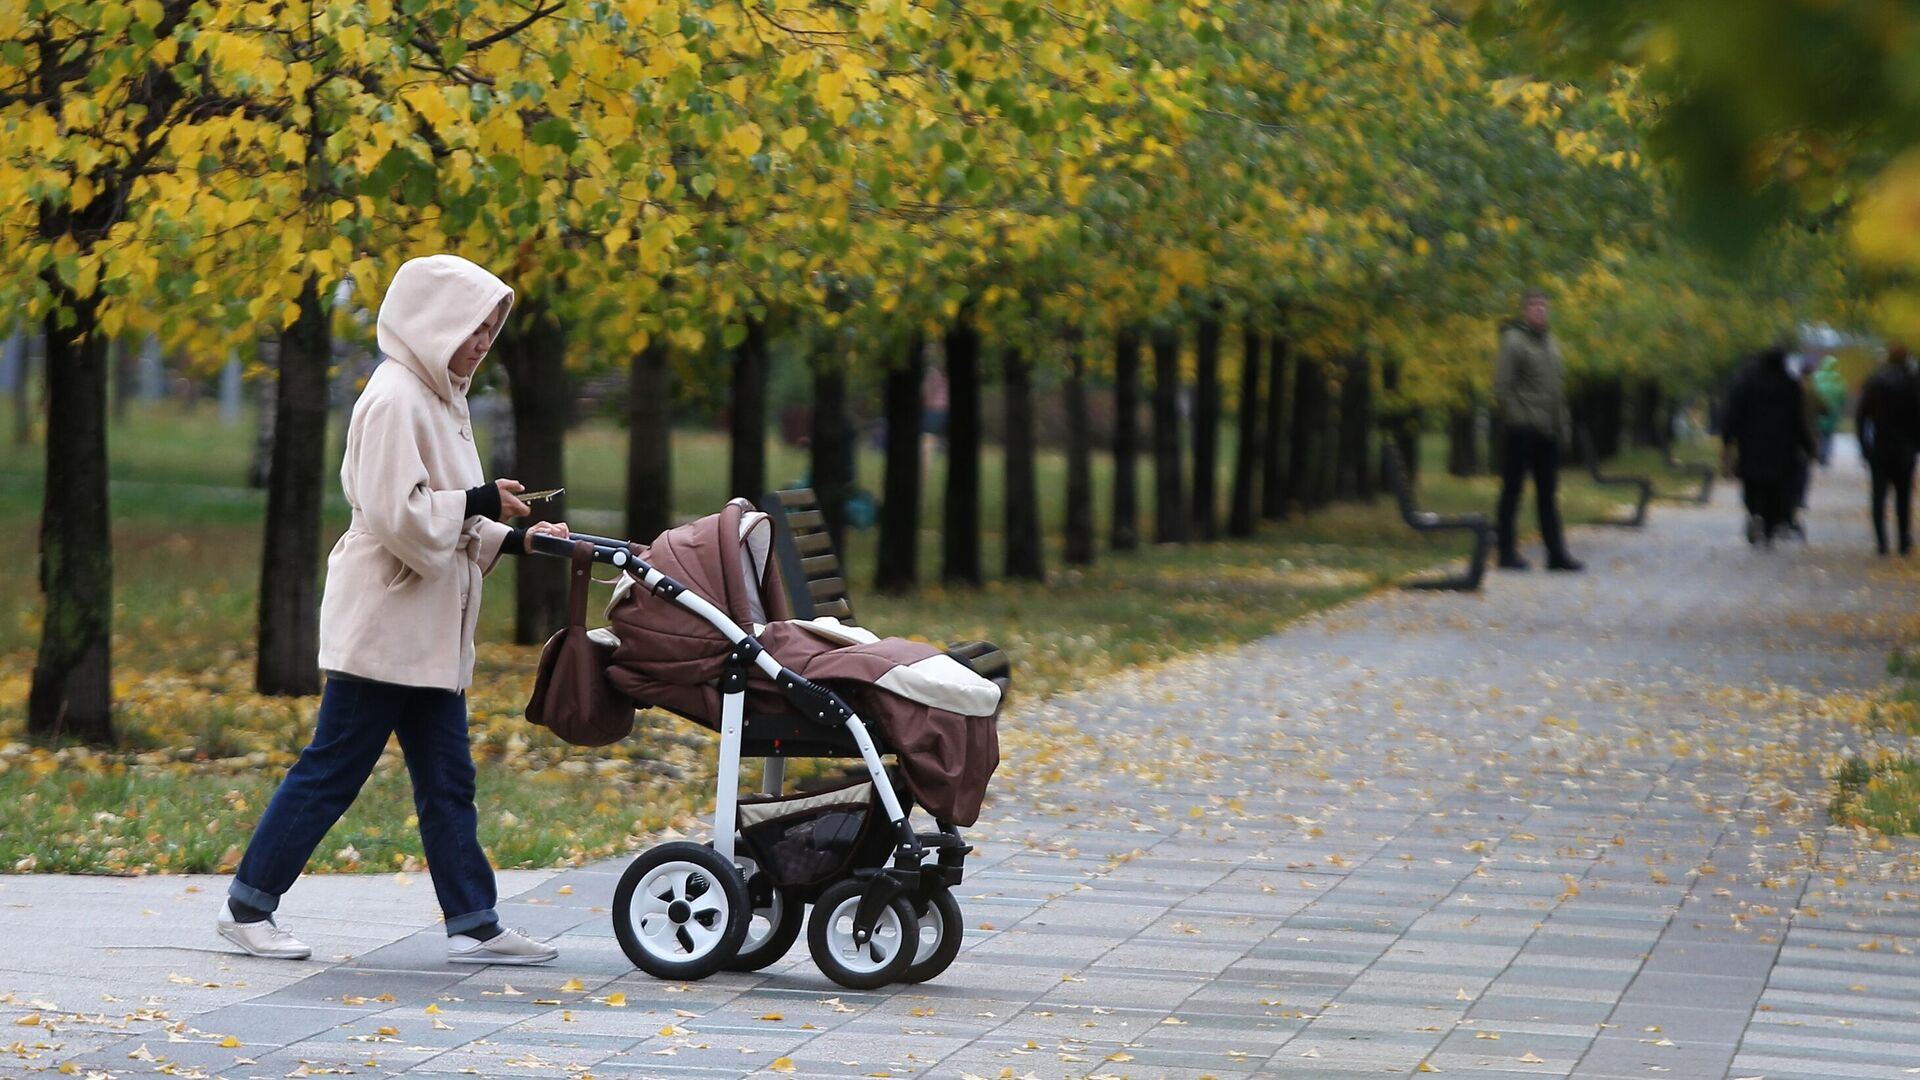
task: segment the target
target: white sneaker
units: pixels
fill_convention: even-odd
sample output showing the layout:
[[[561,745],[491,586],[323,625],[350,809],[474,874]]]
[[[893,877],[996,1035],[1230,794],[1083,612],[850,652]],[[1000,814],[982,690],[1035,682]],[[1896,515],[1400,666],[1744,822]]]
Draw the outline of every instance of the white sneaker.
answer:
[[[242,923],[235,920],[229,904],[224,901],[216,922],[217,933],[250,955],[267,958],[300,960],[309,958],[313,950],[285,929],[275,924],[271,917],[261,921]]]
[[[558,957],[558,950],[551,945],[530,939],[518,930],[507,929],[485,942],[462,933],[449,936],[448,961],[452,963],[509,965],[527,965],[545,963]]]

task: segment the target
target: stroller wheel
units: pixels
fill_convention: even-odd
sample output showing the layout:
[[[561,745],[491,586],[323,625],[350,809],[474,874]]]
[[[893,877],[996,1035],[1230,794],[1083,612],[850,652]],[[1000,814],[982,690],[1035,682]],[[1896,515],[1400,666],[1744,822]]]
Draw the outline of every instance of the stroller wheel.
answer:
[[[921,983],[936,977],[947,969],[956,957],[962,941],[963,931],[962,916],[958,902],[947,887],[943,886],[932,894],[926,913],[918,918],[918,942],[914,958],[898,981],[906,983]]]
[[[897,980],[914,958],[918,937],[917,920],[908,897],[895,897],[877,919],[871,938],[864,942],[857,940],[854,927],[856,913],[866,888],[866,882],[848,878],[829,887],[815,902],[808,926],[809,948],[813,959],[822,972],[839,985],[856,990],[875,989]]]
[[[729,971],[744,972],[761,970],[784,957],[798,937],[803,924],[805,905],[795,890],[772,884],[768,904],[751,906],[746,935],[734,959],[725,966]],[[735,861],[749,884],[760,871],[756,860],[736,854]]]
[[[662,979],[699,980],[722,969],[738,952],[749,922],[749,904],[740,872],[706,845],[683,841],[659,845],[644,852],[624,871],[615,895],[613,919],[617,939],[631,962],[650,975]]]

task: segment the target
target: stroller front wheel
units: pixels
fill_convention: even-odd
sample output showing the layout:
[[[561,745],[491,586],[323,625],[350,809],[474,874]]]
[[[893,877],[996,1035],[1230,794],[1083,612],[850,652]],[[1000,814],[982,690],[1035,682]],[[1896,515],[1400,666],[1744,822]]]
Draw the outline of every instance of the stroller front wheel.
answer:
[[[961,910],[950,889],[942,886],[931,895],[925,915],[919,917],[915,954],[913,960],[899,978],[902,983],[919,983],[927,981],[944,972],[957,956],[963,938],[963,927]]]
[[[809,950],[818,968],[833,981],[849,989],[864,990],[875,989],[897,980],[914,959],[919,941],[918,922],[908,897],[896,896],[880,914],[870,936],[863,942],[854,929],[855,917],[868,883],[850,878],[832,885],[816,900],[808,925]]]
[[[803,923],[806,906],[797,891],[769,882],[769,902],[765,905],[752,905],[749,914],[749,926],[735,958],[726,965],[729,971],[748,972],[764,969],[784,957],[798,937]],[[756,861],[749,857],[736,855],[735,860],[748,884],[751,894],[754,875],[762,872]]]
[[[740,871],[706,845],[681,841],[659,845],[642,853],[624,872],[615,894],[613,921],[617,939],[626,955],[637,967],[658,979],[700,980],[720,970],[736,957],[747,931],[750,908]]]

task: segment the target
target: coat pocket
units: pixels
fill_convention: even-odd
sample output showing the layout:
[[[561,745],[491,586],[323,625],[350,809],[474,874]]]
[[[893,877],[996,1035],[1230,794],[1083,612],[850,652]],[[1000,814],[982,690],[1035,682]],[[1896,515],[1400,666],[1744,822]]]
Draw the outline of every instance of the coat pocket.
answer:
[[[385,591],[392,592],[404,588],[419,578],[418,574],[402,560],[388,553],[383,553],[392,566],[386,577]]]

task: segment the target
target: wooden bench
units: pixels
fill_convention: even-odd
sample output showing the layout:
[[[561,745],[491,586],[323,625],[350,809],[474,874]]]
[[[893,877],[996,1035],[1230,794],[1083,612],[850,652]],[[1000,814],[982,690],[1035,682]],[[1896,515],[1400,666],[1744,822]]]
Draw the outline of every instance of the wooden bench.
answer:
[[[1476,513],[1448,515],[1418,509],[1415,504],[1410,479],[1396,447],[1388,440],[1382,442],[1387,482],[1392,487],[1403,521],[1417,532],[1424,534],[1455,532],[1471,532],[1475,541],[1466,571],[1461,574],[1435,578],[1416,578],[1401,583],[1403,588],[1433,590],[1476,591],[1481,587],[1494,534],[1493,526],[1485,515]]]
[[[774,547],[794,618],[833,617],[848,623],[857,623],[847,590],[844,567],[834,547],[816,494],[810,487],[770,492],[758,504],[774,523]],[[1010,684],[1012,666],[1003,651],[989,642],[969,641],[949,644],[945,650],[1006,690]]]
[[[1593,482],[1603,487],[1631,487],[1637,490],[1633,512],[1627,517],[1610,517],[1597,520],[1593,524],[1618,527],[1637,528],[1645,526],[1648,508],[1653,496],[1654,486],[1651,477],[1615,475],[1603,472],[1588,429],[1581,427],[1579,431],[1580,449]]]

